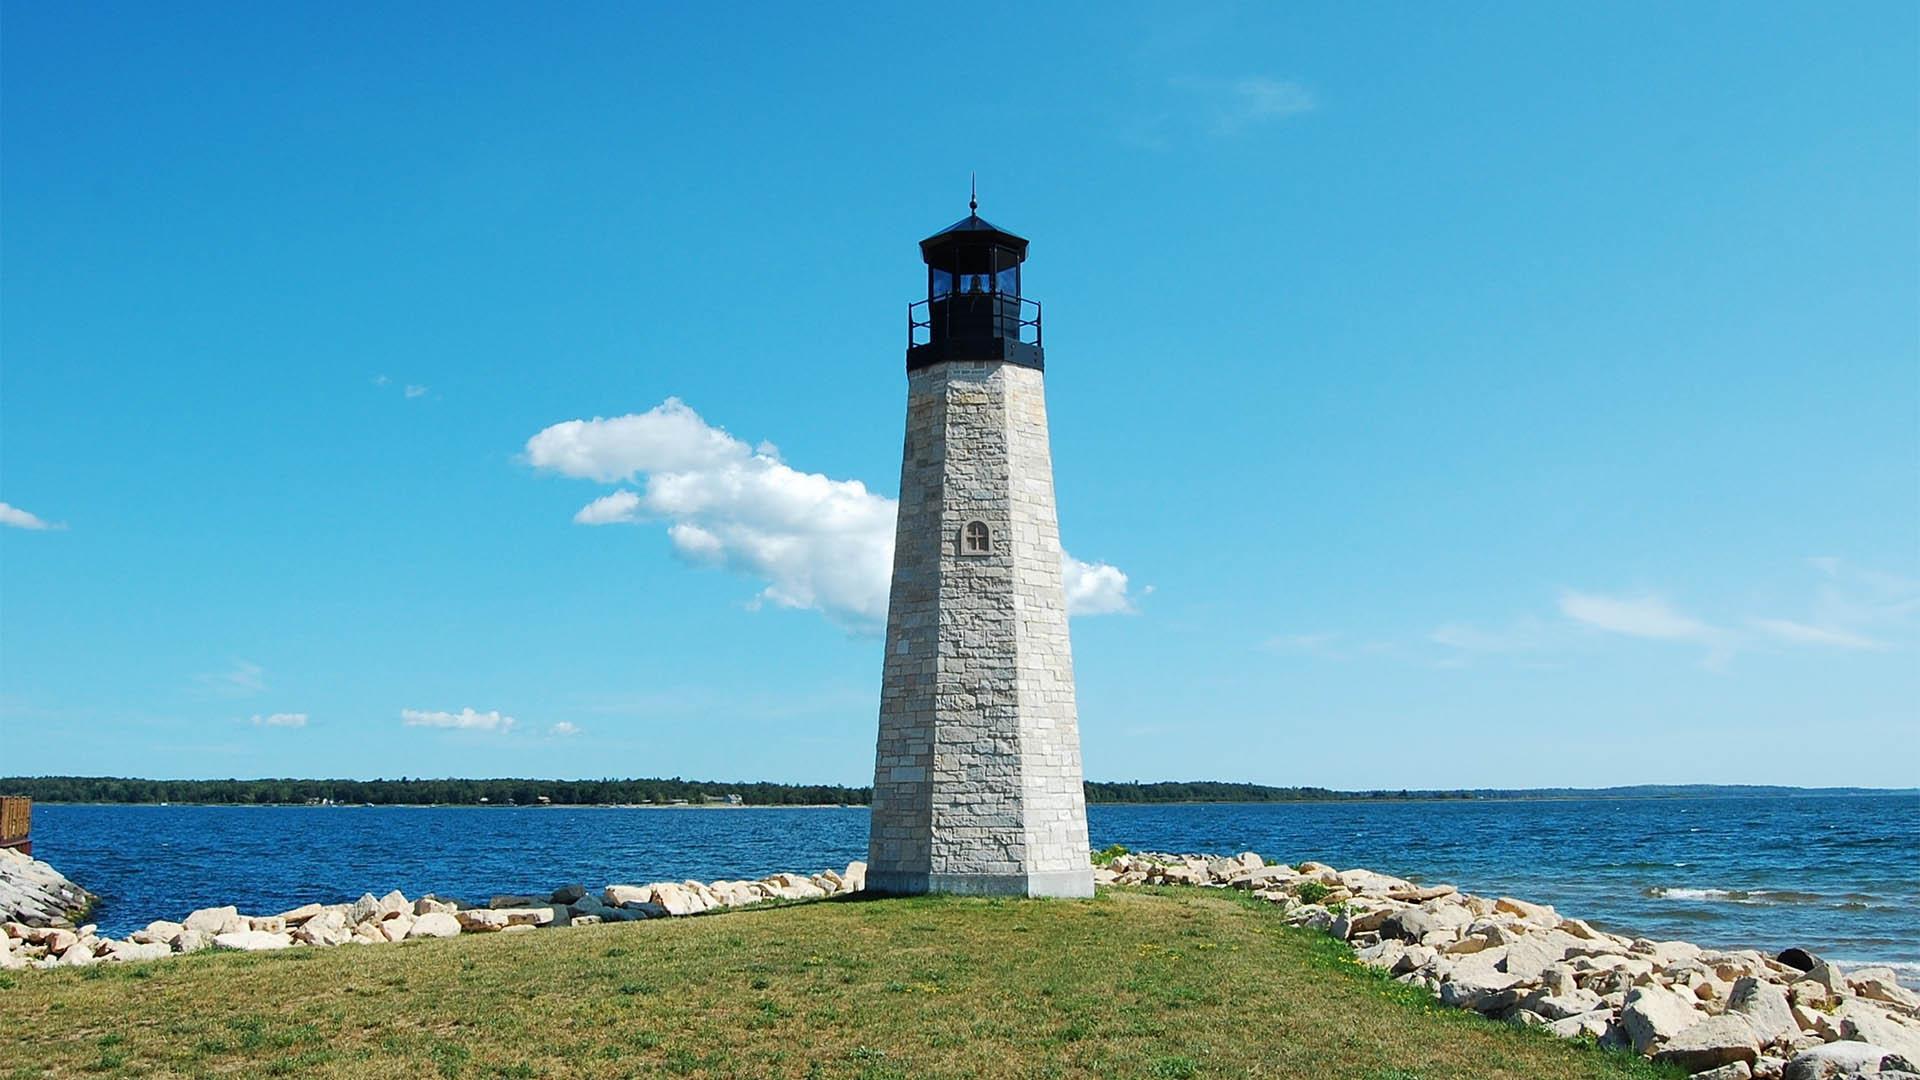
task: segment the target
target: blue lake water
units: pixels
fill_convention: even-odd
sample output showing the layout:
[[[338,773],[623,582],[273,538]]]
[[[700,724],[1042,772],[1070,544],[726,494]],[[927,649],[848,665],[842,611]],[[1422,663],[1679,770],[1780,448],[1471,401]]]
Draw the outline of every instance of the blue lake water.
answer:
[[[1140,849],[1223,853],[1250,850],[1292,863],[1308,859],[1540,901],[1616,931],[1771,951],[1799,944],[1840,961],[1890,963],[1910,984],[1920,977],[1920,795],[1327,804],[1099,805],[1088,808],[1092,843]],[[754,877],[781,870],[815,871],[866,856],[866,809],[720,809],[113,806],[40,804],[34,810],[35,853],[104,898],[96,920],[115,935],[201,907],[233,903],[250,913],[271,913],[311,901],[330,902],[393,889],[482,900],[495,893],[544,893],[561,884]]]

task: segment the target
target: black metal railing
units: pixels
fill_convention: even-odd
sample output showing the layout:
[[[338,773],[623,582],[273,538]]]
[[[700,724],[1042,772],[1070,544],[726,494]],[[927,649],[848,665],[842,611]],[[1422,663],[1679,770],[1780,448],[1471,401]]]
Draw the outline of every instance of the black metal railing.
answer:
[[[1027,298],[995,293],[951,293],[940,297],[910,303],[908,311],[909,347],[929,344],[935,340],[980,337],[1002,337],[1038,347],[1043,346],[1041,302]]]

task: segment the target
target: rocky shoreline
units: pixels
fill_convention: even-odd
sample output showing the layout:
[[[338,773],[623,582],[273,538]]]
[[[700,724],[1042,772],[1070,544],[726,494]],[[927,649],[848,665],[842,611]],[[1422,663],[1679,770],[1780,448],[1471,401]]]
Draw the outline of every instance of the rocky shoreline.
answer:
[[[1846,970],[1797,948],[1772,956],[1751,950],[1711,950],[1683,941],[1656,941],[1610,933],[1541,905],[1509,897],[1490,898],[1359,869],[1339,870],[1321,863],[1270,864],[1252,852],[1231,857],[1109,852],[1095,854],[1097,883],[1235,889],[1280,908],[1288,922],[1328,933],[1353,947],[1355,960],[1400,982],[1423,987],[1445,1004],[1679,1065],[1703,1080],[1819,1080],[1862,1077],[1920,1080],[1920,994],[1901,986],[1888,968]],[[93,898],[45,864],[0,850],[0,916],[0,970],[67,967],[155,959],[212,948],[252,951],[367,944],[691,915],[771,902],[821,899],[864,891],[865,863],[808,875],[782,873],[755,880],[608,885],[597,893],[569,884],[543,896],[495,896],[485,906],[429,895],[410,900],[398,891],[345,903],[312,903],[272,915],[242,915],[234,905],[196,910],[177,922],[159,919],[122,940],[100,937],[93,926],[73,924]]]
[[[31,926],[71,925],[86,916],[97,903],[97,898],[85,889],[67,879],[50,865],[11,848],[0,848],[0,917]]]
[[[1323,864],[1271,865],[1252,852],[1233,857],[1120,853],[1095,870],[1097,883],[1236,888],[1281,907],[1292,924],[1321,930],[1352,945],[1356,960],[1403,983],[1423,986],[1446,1004],[1571,1038],[1586,1038],[1680,1066],[1703,1080],[1823,1080],[1836,1077],[1920,1080],[1920,995],[1900,986],[1890,968],[1842,969],[1798,948],[1770,957],[1755,950],[1711,950],[1683,941],[1655,941],[1609,933],[1546,906],[1507,897],[1491,898],[1462,893],[1450,885],[1423,885],[1362,869],[1339,870]]]
[[[820,899],[864,890],[866,864],[854,861],[841,873],[830,869],[811,875],[780,873],[756,880],[691,881],[609,885],[596,895],[580,885],[565,885],[546,896],[502,895],[481,906],[429,894],[412,900],[396,889],[379,898],[367,893],[352,903],[311,903],[272,915],[244,915],[233,905],[195,910],[178,922],[158,919],[123,939],[100,937],[94,925],[75,926],[69,918],[21,920],[10,914],[0,928],[0,970],[82,967],[104,962],[151,960],[213,948],[246,951],[388,943],[469,933],[509,932],[687,915],[770,902]]]

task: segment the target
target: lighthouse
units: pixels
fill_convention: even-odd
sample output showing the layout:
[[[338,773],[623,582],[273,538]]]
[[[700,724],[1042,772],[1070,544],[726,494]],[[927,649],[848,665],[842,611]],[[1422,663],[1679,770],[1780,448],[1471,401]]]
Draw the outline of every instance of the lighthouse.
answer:
[[[873,892],[1085,897],[1093,895],[1073,675],[1044,390],[1040,305],[1020,292],[1028,241],[982,219],[970,200],[968,217],[920,242],[927,273],[926,297],[909,305],[906,359],[908,398],[873,790],[867,888]]]

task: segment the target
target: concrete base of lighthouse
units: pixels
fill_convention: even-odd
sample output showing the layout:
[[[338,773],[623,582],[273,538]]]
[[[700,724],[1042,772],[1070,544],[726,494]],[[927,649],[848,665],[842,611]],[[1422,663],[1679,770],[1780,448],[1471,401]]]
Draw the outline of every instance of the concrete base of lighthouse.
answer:
[[[880,710],[867,889],[876,893],[1085,897],[1093,895],[1073,676],[1041,370],[1006,362],[944,362],[910,372],[908,415]],[[987,544],[972,550],[966,536],[976,528]]]
[[[891,896],[906,896],[933,893],[992,896],[1017,896],[1035,898],[1090,898],[1095,894],[1091,868],[1084,871],[1060,871],[1026,874],[921,874],[892,872],[876,875],[869,871],[864,889],[867,893]]]

